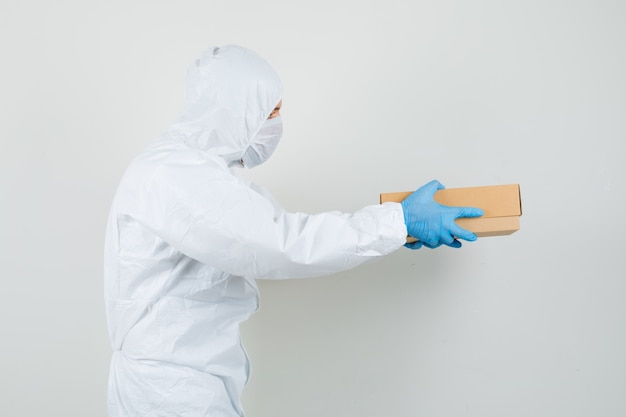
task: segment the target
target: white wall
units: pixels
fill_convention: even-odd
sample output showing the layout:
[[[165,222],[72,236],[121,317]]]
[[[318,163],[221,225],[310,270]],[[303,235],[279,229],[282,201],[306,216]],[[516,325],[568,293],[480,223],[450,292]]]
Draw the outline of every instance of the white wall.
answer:
[[[135,153],[174,119],[182,103],[182,82],[187,65],[210,44],[238,43],[256,50],[274,64],[286,84],[284,141],[270,162],[247,175],[272,189],[288,209],[300,211],[352,210],[377,202],[379,192],[414,189],[435,177],[450,187],[520,182],[524,208],[521,231],[509,237],[485,238],[459,249],[401,250],[373,265],[322,279],[261,283],[262,310],[243,327],[244,340],[253,363],[253,376],[244,398],[249,417],[390,416],[626,416],[626,349],[625,258],[623,246],[626,171],[619,142],[626,138],[626,4],[621,1],[423,1],[203,1],[41,1],[0,3],[0,111],[1,259],[2,266],[0,415],[103,416],[109,349],[103,311],[101,273],[103,229],[109,203],[123,169]]]

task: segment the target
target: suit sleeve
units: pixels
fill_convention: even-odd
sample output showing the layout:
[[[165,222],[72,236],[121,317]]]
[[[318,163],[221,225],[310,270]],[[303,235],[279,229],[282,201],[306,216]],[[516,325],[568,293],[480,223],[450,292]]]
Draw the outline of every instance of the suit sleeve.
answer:
[[[401,205],[394,203],[367,206],[353,213],[330,212],[314,214],[284,212],[270,199],[248,185],[228,171],[202,164],[182,164],[177,166],[162,165],[135,197],[131,215],[158,236],[182,253],[230,274],[260,278],[296,278],[326,275],[350,269],[393,252],[404,245],[407,233]]]

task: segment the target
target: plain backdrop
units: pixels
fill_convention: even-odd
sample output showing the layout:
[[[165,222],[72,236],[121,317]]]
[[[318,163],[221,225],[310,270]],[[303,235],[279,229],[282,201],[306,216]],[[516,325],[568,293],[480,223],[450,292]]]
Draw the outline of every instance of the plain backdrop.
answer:
[[[372,265],[320,279],[261,282],[261,311],[241,328],[254,373],[243,397],[248,417],[626,416],[626,302],[626,255],[624,251],[626,180],[623,145],[626,135],[626,3],[620,0],[455,0],[184,1],[1,1],[0,2],[0,181],[2,200],[0,207],[1,272],[0,414],[4,416],[105,416],[105,394],[110,352],[103,309],[102,278],[103,233],[107,211],[121,174],[132,157],[171,123],[180,111],[186,67],[208,46],[235,43],[254,49],[272,63],[284,80],[284,137],[279,149],[267,164],[242,174],[269,188],[288,210],[313,213],[330,210],[352,211],[377,202],[380,192],[409,191],[435,178],[449,187],[520,183],[523,203],[522,230],[508,237],[483,238],[460,249],[400,250]]]

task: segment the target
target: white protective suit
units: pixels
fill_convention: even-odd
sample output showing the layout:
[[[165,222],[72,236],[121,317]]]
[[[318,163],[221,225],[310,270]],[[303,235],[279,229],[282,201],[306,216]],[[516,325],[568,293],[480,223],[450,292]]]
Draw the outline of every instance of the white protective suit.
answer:
[[[256,278],[293,278],[326,275],[349,269],[396,250],[404,245],[407,234],[401,205],[397,203],[367,206],[353,214],[331,212],[313,215],[285,212],[265,191],[238,178],[230,168],[238,164],[257,131],[282,97],[281,82],[273,69],[254,52],[235,46],[208,49],[189,69],[185,109],[177,122],[158,140],[151,144],[131,162],[121,181],[113,201],[107,225],[105,247],[105,299],[110,338],[113,350],[109,379],[108,404],[110,417],[243,416],[240,395],[249,375],[249,365],[240,341],[239,324],[259,308]]]

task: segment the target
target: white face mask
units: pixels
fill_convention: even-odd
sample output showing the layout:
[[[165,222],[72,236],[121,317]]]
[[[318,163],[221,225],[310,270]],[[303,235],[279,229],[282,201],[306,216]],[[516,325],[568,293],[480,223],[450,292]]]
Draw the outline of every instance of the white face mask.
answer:
[[[248,168],[252,168],[259,165],[264,162],[270,157],[277,147],[282,134],[282,120],[280,116],[278,116],[266,120],[253,139],[251,144],[246,151],[242,158],[243,165]]]

